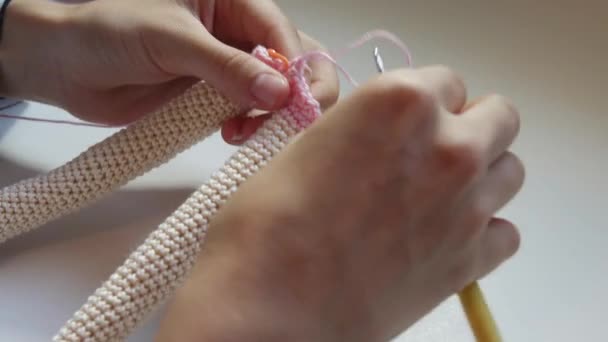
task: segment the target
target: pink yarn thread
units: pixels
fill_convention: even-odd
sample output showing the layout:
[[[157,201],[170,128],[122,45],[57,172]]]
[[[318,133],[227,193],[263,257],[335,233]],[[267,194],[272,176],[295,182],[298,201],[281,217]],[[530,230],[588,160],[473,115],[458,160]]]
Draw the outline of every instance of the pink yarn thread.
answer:
[[[381,30],[373,30],[363,34],[360,38],[349,45],[345,49],[337,50],[334,54],[335,56],[339,56],[344,54],[351,50],[355,49],[361,46],[366,43],[375,39],[380,39],[388,41],[396,45],[401,51],[405,58],[405,65],[410,68],[413,64],[412,59],[412,55],[409,49],[405,43],[397,36],[389,31]]]
[[[390,32],[383,30],[372,30],[364,34],[358,39],[350,44],[344,49],[337,50],[332,54],[337,57],[343,55],[351,50],[355,49],[370,41],[377,39],[381,39],[386,40],[396,45],[401,51],[405,58],[405,63],[407,67],[412,67],[412,55],[405,43],[399,39],[399,37]],[[290,63],[292,65],[298,65],[302,62],[302,65],[311,60],[320,59],[324,59],[332,63],[348,81],[352,85],[357,87],[358,83],[336,60],[331,54],[321,51],[311,51],[293,59]],[[76,126],[84,126],[100,128],[118,128],[114,126],[90,123],[80,121],[66,120],[58,120],[6,114],[0,114],[0,119],[8,119],[57,124],[64,124]]]

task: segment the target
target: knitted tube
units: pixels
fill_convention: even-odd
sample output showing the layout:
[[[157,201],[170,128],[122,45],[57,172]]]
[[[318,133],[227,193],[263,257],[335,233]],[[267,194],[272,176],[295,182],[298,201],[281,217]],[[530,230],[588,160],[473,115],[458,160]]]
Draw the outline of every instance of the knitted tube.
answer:
[[[206,83],[199,83],[157,111],[90,148],[75,159],[45,175],[25,180],[0,190],[0,243],[76,210],[113,191],[138,176],[166,162],[182,151],[216,131],[223,121],[238,113],[237,108]]]
[[[311,124],[320,113],[320,106],[312,96],[304,78],[305,60],[298,60],[286,72],[292,91],[288,106],[274,114],[210,179],[196,191],[144,241],[58,332],[53,341],[123,341],[154,308],[171,294],[189,272],[201,247],[211,219],[231,194],[249,177],[265,165],[292,137]],[[90,149],[70,163],[44,176],[21,182],[0,191],[0,242],[17,235],[81,207],[138,175],[166,161],[179,152],[218,129],[222,121],[236,113],[236,108],[211,88],[202,84],[196,86],[149,118],[120,132]],[[278,70],[282,63],[270,57],[265,49],[259,47],[254,50],[254,55]]]

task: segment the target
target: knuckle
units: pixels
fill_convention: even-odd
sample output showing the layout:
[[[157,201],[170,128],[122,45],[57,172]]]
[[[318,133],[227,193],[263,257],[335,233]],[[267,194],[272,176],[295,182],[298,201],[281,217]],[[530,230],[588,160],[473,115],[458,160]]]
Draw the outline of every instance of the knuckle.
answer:
[[[490,241],[486,241],[486,246],[491,248],[489,258],[492,259],[491,265],[495,267],[496,263],[502,262],[513,256],[520,249],[521,243],[521,236],[519,230],[512,222],[499,218],[495,219],[492,219],[489,224],[495,233],[500,231],[499,235],[494,235],[495,237]]]
[[[526,177],[526,170],[524,164],[520,158],[513,154],[514,161],[518,182],[517,180],[518,189],[521,189],[525,181]]]
[[[512,101],[508,98],[502,95],[494,94],[490,96],[490,100],[494,105],[496,107],[498,112],[502,114],[505,126],[509,130],[515,135],[517,135],[520,129],[521,120],[519,111]]]
[[[340,94],[340,85],[338,81],[336,80],[334,85],[329,89],[331,89],[329,92],[329,99],[332,104],[336,103],[338,101]]]
[[[431,84],[437,97],[441,100],[442,105],[449,111],[455,113],[461,112],[466,103],[467,93],[466,85],[463,78],[453,69],[445,65],[438,64],[427,68],[420,69],[419,74],[424,82],[431,82]]]
[[[441,168],[462,179],[467,183],[471,182],[479,176],[483,169],[483,159],[479,150],[473,143],[462,141],[452,141],[448,142],[442,142],[435,145],[435,155]]]
[[[451,294],[461,291],[465,286],[471,282],[474,278],[476,267],[476,263],[473,257],[468,256],[465,258],[459,258],[459,260],[455,261],[448,270],[447,277],[448,278],[446,283],[449,284],[447,290]]]
[[[274,23],[274,27],[283,28],[285,28],[290,31],[296,35],[297,35],[298,30],[297,28],[286,15],[282,14],[275,16],[276,20]]]
[[[340,87],[339,82],[335,81],[337,82],[326,83],[320,86],[319,89],[317,99],[323,109],[328,108],[336,104],[339,98]]]
[[[287,28],[290,30],[295,30],[295,28],[287,16],[281,14],[281,15],[276,15],[273,23],[275,27],[283,28]]]
[[[221,69],[221,75],[234,75],[237,70],[242,70],[247,64],[251,63],[249,56],[244,53],[238,51],[233,53],[232,53],[225,57],[221,63],[220,71]]]
[[[445,77],[450,85],[449,90],[451,92],[452,96],[458,99],[458,103],[456,107],[459,112],[465,106],[467,97],[467,87],[464,79],[461,74],[450,68],[446,66],[441,66],[445,75]]]
[[[382,80],[385,85],[386,96],[403,106],[431,104],[435,102],[434,96],[427,90],[418,85],[414,82],[409,81],[403,77],[399,77],[395,74],[391,75],[388,75]]]
[[[521,245],[521,236],[519,231],[517,227],[513,226],[513,232],[515,233],[509,236],[509,241],[507,241],[506,246],[507,250],[506,253],[509,257],[515,254],[520,249]]]
[[[409,81],[396,73],[381,75],[373,86],[375,90],[372,95],[384,103],[387,108],[391,108],[391,112],[401,116],[405,113],[409,116],[415,117],[419,119],[428,119],[433,118],[437,111],[437,104],[434,95],[414,82]]]
[[[435,68],[438,73],[451,84],[457,85],[459,87],[464,89],[466,86],[463,77],[453,69],[445,65],[441,64],[435,66],[432,68]]]
[[[492,214],[488,202],[483,200],[482,198],[475,198],[470,203],[463,211],[460,215],[463,215],[455,235],[454,242],[459,246],[467,246],[473,241],[477,240],[483,233],[488,224],[491,219]]]
[[[477,235],[486,226],[490,219],[492,215],[491,209],[488,204],[488,201],[482,197],[474,200],[470,208],[469,219],[463,230],[467,238],[471,238]]]
[[[320,101],[322,105],[323,108],[327,108],[337,103],[339,96],[339,86],[335,87],[329,87],[327,91],[324,93],[323,97]]]
[[[308,35],[303,32],[299,32],[299,34],[305,49],[313,49],[320,50],[326,52],[328,52],[327,47],[319,41]]]
[[[506,180],[512,189],[519,191],[523,185],[525,178],[525,168],[523,162],[514,154],[510,152],[506,152],[504,158],[506,158],[506,163],[508,167],[508,171],[506,174],[509,179]]]
[[[490,96],[490,100],[501,106],[504,110],[508,112],[512,112],[516,113],[517,109],[511,100],[507,97],[503,95],[499,94],[493,94],[491,95]]]

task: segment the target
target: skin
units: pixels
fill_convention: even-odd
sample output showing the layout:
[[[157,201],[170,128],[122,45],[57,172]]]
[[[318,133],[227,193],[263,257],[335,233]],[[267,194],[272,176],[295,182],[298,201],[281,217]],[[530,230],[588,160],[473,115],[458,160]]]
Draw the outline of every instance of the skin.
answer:
[[[402,332],[448,297],[490,272],[515,253],[519,245],[519,233],[511,222],[495,217],[495,213],[513,198],[523,184],[525,170],[518,158],[507,150],[519,131],[519,115],[511,103],[502,96],[492,95],[478,99],[465,106],[465,84],[446,67],[429,67],[391,72],[369,82],[332,108],[235,194],[213,222],[205,247],[190,277],[173,299],[156,341],[386,341]]]
[[[319,43],[295,29],[272,1],[220,0],[98,0],[66,5],[46,0],[13,0],[7,11],[0,48],[1,73],[0,95],[36,100],[61,107],[83,120],[114,125],[127,124],[152,111],[202,79],[209,82],[242,107],[244,113],[251,109],[269,111],[283,107],[289,92],[288,84],[282,75],[248,54],[258,44],[273,48],[291,59],[305,51],[323,49]],[[312,64],[311,86],[314,96],[326,107],[335,102],[338,94],[337,75],[330,63],[319,61]],[[242,143],[262,122],[264,118],[248,119],[243,116],[223,126],[223,137],[230,143]],[[268,78],[276,79],[279,85],[272,85]]]
[[[524,181],[524,165],[508,150],[519,131],[519,113],[507,98],[494,94],[467,102],[465,82],[448,68],[440,66],[390,72],[371,80],[336,105],[337,81],[333,67],[317,62],[311,77],[313,92],[328,111],[256,175],[249,179],[219,212],[212,223],[205,247],[187,281],[178,289],[166,312],[156,341],[386,341],[402,332],[448,297],[497,268],[518,250],[519,234],[512,222],[496,217],[496,213],[516,195]],[[48,102],[63,107],[85,120],[117,124],[132,122],[202,78],[212,83],[245,108],[269,111],[282,105],[288,90],[276,88],[272,103],[262,104],[250,90],[259,74],[275,73],[245,53],[258,43],[273,47],[291,57],[307,49],[319,49],[318,43],[294,29],[271,1],[227,1],[147,0],[131,0],[96,0],[75,5],[58,4],[44,0],[14,0],[7,14],[0,51],[2,67],[1,94]],[[265,118],[241,118],[225,123],[222,135],[231,143],[241,143]]]

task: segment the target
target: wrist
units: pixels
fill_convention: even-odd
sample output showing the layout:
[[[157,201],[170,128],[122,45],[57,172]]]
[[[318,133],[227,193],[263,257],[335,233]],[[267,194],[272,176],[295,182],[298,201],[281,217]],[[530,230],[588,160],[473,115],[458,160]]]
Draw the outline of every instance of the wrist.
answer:
[[[305,231],[303,222],[259,210],[236,210],[247,214],[243,217],[231,214],[218,216],[202,252],[189,278],[177,293],[162,327],[158,342],[178,340],[186,342],[191,341],[310,341],[329,342],[346,340],[353,341],[370,341],[379,340],[373,333],[368,309],[364,299],[353,297],[348,290],[348,286],[339,280],[342,272],[335,269],[337,263],[315,247],[291,244],[299,237],[278,234],[278,230]],[[246,213],[255,212],[254,218]]]
[[[0,96],[13,97],[36,100],[48,97],[49,84],[45,78],[53,73],[53,69],[58,67],[52,53],[52,44],[57,43],[60,36],[59,29],[65,25],[69,6],[46,0],[12,0],[5,10],[0,45]]]
[[[295,294],[287,283],[296,279],[286,280],[281,270],[265,261],[266,257],[241,246],[239,242],[231,243],[237,239],[219,237],[225,233],[232,234],[235,222],[214,224],[213,231],[219,234],[210,234],[192,273],[184,284],[177,292],[161,327],[157,342],[174,341],[245,341],[335,341],[327,337],[326,328],[317,306],[310,301],[302,302],[302,294]],[[245,223],[248,231],[263,227],[254,227],[249,223]]]

